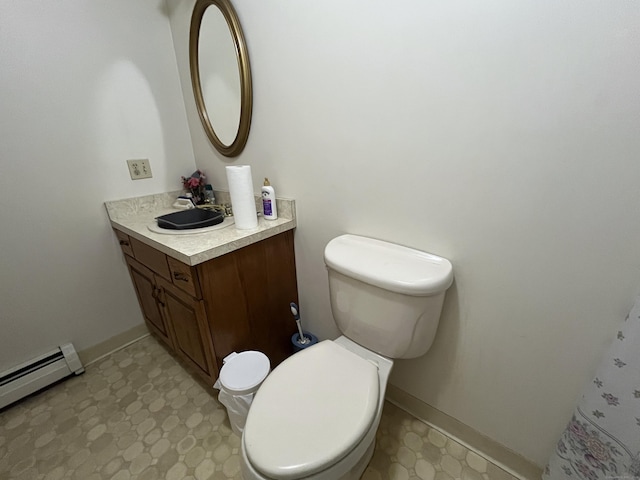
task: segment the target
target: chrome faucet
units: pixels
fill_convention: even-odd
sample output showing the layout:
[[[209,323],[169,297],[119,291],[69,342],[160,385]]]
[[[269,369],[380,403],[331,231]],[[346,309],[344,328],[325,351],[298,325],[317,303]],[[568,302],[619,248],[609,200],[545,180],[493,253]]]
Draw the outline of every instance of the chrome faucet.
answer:
[[[196,207],[203,209],[217,211],[223,213],[227,217],[233,216],[232,207],[228,202],[224,204],[207,204],[199,205]]]

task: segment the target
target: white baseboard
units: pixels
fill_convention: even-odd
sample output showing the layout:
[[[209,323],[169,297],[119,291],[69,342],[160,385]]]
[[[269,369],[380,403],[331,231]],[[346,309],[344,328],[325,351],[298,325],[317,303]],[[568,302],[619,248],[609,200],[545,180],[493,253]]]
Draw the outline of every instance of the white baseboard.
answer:
[[[98,344],[78,352],[80,358],[83,365],[87,366],[98,361],[114,352],[119,350],[149,335],[149,331],[144,323],[139,325],[106,340]]]
[[[430,426],[452,438],[469,449],[479,454],[508,473],[522,480],[540,480],[542,473],[541,468],[500,444],[488,438],[452,417],[440,411],[393,385],[387,385],[386,400],[401,408]]]

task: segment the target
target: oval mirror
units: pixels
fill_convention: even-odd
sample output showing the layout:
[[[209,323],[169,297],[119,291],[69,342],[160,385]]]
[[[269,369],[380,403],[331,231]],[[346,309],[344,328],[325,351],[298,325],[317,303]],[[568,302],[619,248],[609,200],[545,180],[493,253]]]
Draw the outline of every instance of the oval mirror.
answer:
[[[216,149],[225,156],[232,157],[241,153],[247,141],[250,127],[252,111],[252,86],[249,60],[245,39],[236,13],[229,0],[196,0],[191,20],[189,50],[191,78],[197,109],[206,134]]]

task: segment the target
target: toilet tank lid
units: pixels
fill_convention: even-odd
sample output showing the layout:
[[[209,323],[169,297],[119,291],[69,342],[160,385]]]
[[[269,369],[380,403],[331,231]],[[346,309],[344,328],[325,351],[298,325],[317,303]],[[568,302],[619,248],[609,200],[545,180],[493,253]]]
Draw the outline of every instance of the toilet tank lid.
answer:
[[[347,234],[332,239],[325,248],[324,257],[327,267],[347,276],[371,285],[397,293],[414,296],[429,296],[445,291],[453,282],[453,271],[451,263],[445,258],[415,249],[371,238]]]

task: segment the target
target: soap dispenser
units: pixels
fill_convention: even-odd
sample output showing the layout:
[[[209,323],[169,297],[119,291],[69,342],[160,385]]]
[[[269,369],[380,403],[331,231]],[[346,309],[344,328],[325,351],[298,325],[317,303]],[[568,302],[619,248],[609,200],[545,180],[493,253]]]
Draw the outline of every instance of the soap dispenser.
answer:
[[[265,176],[264,184],[261,190],[263,206],[263,215],[265,219],[269,220],[273,220],[277,219],[277,212],[275,192],[274,188],[270,184],[269,180]]]

